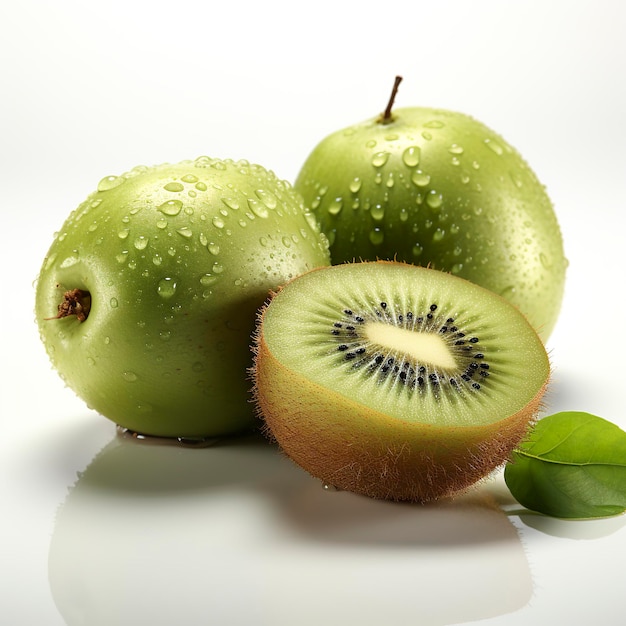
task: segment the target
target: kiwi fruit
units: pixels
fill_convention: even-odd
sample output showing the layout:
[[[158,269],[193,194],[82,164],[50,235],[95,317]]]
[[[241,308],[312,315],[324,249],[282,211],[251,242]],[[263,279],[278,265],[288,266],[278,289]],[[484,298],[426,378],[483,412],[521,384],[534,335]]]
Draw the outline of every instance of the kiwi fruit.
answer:
[[[518,309],[497,294],[455,275],[396,261],[373,261],[338,265],[309,271],[275,291],[261,311],[254,339],[254,399],[266,432],[295,463],[328,485],[376,498],[404,501],[427,502],[460,493],[505,463],[537,417],[550,375],[550,362],[540,337]]]

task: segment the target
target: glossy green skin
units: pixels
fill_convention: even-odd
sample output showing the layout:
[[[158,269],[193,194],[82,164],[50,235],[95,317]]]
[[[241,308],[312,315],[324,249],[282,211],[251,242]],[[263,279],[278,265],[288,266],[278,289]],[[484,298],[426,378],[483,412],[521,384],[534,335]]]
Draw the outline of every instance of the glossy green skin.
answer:
[[[44,261],[36,288],[36,318],[48,355],[63,379],[89,406],[120,425],[143,434],[173,437],[206,437],[240,432],[256,426],[249,390],[250,344],[257,313],[271,290],[311,268],[329,264],[328,242],[292,187],[257,165],[201,157],[197,160],[151,168],[137,168],[120,177],[109,177],[71,214],[58,233]],[[76,288],[91,292],[92,308],[84,323],[73,316],[53,320],[65,291]]]
[[[426,108],[395,109],[391,123],[384,124],[375,118],[329,135],[318,144],[304,164],[293,187],[303,195],[306,205],[313,209],[330,241],[332,264],[355,260],[395,259],[453,273],[483,286],[505,297],[523,311],[545,341],[550,334],[558,317],[562,299],[567,262],[564,255],[562,238],[552,204],[543,187],[520,155],[498,135],[474,119],[460,113]]]

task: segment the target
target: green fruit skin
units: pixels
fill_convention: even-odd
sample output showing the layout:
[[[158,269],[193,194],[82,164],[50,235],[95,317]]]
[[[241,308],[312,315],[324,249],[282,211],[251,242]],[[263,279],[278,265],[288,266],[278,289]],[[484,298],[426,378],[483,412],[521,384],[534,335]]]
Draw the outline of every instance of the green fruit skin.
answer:
[[[139,167],[122,176],[104,178],[95,191],[67,218],[46,255],[37,281],[35,313],[41,337],[52,363],[66,384],[93,409],[125,428],[144,434],[171,437],[206,437],[237,433],[254,427],[257,421],[250,401],[248,372],[252,360],[250,344],[258,310],[271,291],[298,274],[329,263],[328,242],[292,187],[259,165],[203,157],[173,165]],[[77,288],[91,292],[91,311],[83,323],[73,316],[53,320],[65,291]]]
[[[520,308],[545,342],[553,329],[561,307],[567,263],[564,253],[562,237],[552,204],[544,188],[519,153],[498,135],[479,122],[464,114],[428,108],[401,108],[394,111],[392,121],[384,124],[375,118],[331,134],[318,144],[303,165],[294,186],[317,216],[323,232],[329,237],[332,264],[356,260],[396,259],[453,273],[498,293]]]

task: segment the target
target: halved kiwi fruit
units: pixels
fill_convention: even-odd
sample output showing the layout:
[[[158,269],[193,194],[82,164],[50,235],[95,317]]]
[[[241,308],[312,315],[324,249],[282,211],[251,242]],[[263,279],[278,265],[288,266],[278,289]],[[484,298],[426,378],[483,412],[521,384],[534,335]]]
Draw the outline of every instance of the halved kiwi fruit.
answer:
[[[543,343],[521,312],[502,298],[481,287],[447,273],[397,262],[380,261],[346,264],[314,270],[295,279],[274,294],[261,313],[255,339],[254,397],[268,433],[291,459],[314,476],[335,487],[378,498],[424,502],[448,496],[464,490],[504,463],[525,435],[539,409],[551,370]]]

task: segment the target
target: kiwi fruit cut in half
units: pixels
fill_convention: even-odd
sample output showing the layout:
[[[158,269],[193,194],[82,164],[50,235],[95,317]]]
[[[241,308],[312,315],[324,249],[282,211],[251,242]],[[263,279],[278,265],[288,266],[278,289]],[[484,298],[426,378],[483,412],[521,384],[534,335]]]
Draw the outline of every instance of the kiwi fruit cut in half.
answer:
[[[393,261],[377,261],[345,264],[308,271],[274,292],[260,313],[254,343],[254,398],[267,434],[297,464],[328,485],[376,498],[424,502],[451,496],[466,489],[505,463],[536,417],[550,376],[550,362],[540,337],[518,309],[498,295],[464,279],[440,271]]]

